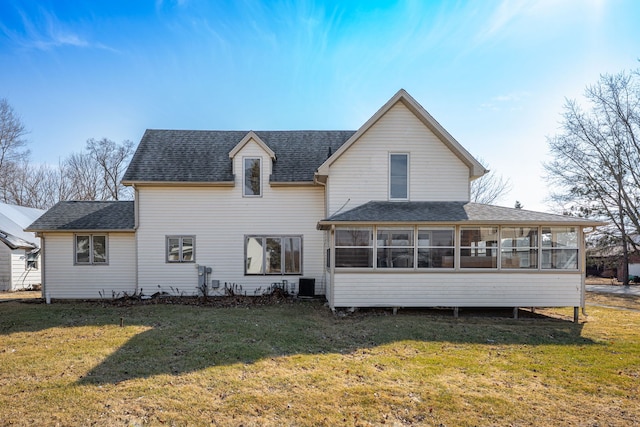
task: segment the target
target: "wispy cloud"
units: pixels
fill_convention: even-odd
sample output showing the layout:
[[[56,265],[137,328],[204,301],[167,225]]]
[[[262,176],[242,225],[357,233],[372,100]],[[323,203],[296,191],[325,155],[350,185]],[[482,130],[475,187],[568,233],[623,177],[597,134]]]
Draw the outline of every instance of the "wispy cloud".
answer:
[[[34,16],[30,16],[23,10],[19,10],[20,22],[21,26],[18,28],[10,28],[4,24],[0,24],[0,34],[2,34],[14,44],[24,49],[33,49],[45,51],[68,46],[73,47],[89,49],[101,49],[116,52],[117,50],[101,43],[93,41],[89,38],[83,35],[78,31],[73,29],[71,25],[63,23],[52,13],[41,9],[38,14]]]
[[[519,91],[496,96],[487,101],[479,105],[480,110],[499,111],[507,110],[510,111],[516,111],[522,109],[522,103],[525,99],[530,97],[531,93],[524,91]]]

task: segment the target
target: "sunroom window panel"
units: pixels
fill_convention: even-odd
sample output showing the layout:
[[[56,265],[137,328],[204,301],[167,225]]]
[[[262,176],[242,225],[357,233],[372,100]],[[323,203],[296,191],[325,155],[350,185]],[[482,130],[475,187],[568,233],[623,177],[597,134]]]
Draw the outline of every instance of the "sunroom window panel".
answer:
[[[413,268],[414,260],[414,248],[392,248],[388,247],[386,248],[378,248],[377,253],[377,268]]]
[[[497,268],[498,229],[498,227],[466,227],[461,229],[460,268]]]
[[[454,268],[454,248],[418,248],[418,268]]]
[[[538,269],[538,250],[531,248],[510,248],[504,249],[503,247],[501,254],[501,267],[504,269]]]
[[[346,228],[344,229],[337,229],[335,233],[336,246],[373,246],[373,233],[371,228]]]
[[[542,269],[567,269],[574,270],[578,268],[578,249],[544,249],[542,252]]]
[[[336,247],[335,262],[335,267],[354,268],[373,268],[373,248],[351,247],[352,248]]]

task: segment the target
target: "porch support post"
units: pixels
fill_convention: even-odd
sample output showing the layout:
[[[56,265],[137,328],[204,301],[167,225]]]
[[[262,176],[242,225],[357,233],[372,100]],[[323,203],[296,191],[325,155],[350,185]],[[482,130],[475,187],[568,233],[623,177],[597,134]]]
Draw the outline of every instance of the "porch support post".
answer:
[[[574,311],[573,322],[577,324],[578,322],[579,324],[579,311],[580,307],[574,307]]]

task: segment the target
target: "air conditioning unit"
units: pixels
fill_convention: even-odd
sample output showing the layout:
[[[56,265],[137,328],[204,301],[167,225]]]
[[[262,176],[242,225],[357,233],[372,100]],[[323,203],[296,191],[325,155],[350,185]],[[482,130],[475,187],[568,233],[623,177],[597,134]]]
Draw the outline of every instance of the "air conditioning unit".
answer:
[[[299,278],[298,295],[300,297],[315,297],[315,278]]]

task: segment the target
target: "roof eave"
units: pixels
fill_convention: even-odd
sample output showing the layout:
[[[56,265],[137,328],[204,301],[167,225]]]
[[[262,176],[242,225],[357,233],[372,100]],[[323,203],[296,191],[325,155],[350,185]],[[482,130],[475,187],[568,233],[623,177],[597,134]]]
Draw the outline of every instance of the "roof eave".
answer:
[[[93,233],[97,232],[102,233],[115,233],[119,232],[126,233],[133,233],[136,231],[134,228],[128,229],[103,229],[99,228],[89,229],[51,229],[35,228],[25,229],[27,231],[37,233]]]
[[[122,184],[126,186],[154,186],[158,187],[167,186],[184,186],[217,187],[232,187],[235,185],[235,181],[147,181],[129,180],[127,181],[122,181]]]
[[[367,226],[379,225],[386,226],[405,226],[409,225],[428,226],[445,226],[468,225],[508,225],[515,226],[519,225],[526,226],[565,226],[588,227],[594,227],[606,225],[606,223],[597,221],[544,221],[502,220],[468,220],[446,221],[358,221],[328,220],[322,220],[317,223],[316,229],[321,230],[327,230],[332,225]]]

